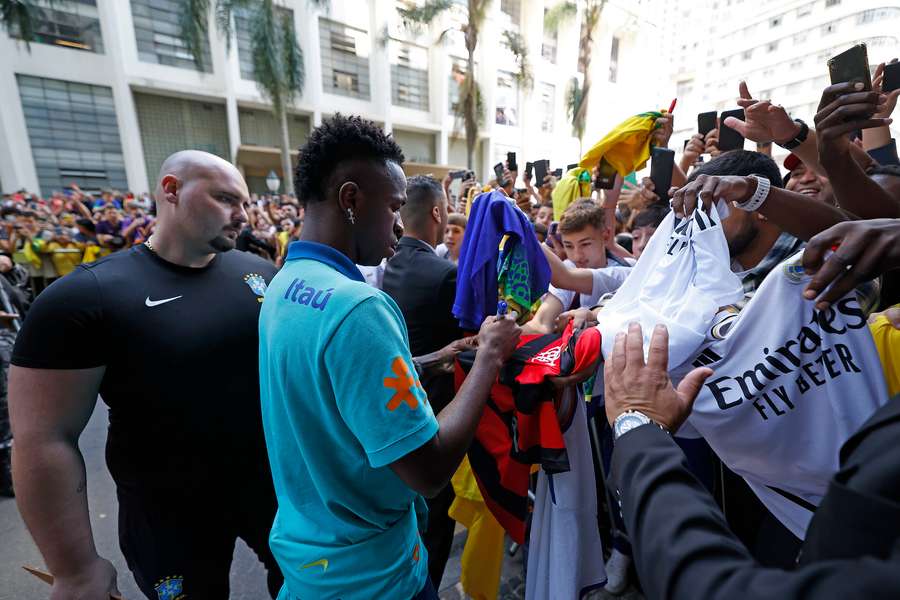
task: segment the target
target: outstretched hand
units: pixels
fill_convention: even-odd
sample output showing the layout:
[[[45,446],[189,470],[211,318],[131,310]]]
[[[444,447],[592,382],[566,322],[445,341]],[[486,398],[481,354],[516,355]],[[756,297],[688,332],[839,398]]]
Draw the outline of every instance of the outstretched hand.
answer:
[[[630,323],[627,333],[618,333],[613,350],[605,364],[604,376],[605,390],[605,404],[608,421],[611,425],[620,414],[632,410],[641,412],[671,433],[676,432],[690,414],[694,402],[704,382],[714,372],[706,367],[696,368],[686,375],[676,389],[668,376],[668,331],[664,325],[656,325],[651,340],[646,364],[644,360],[642,329],[638,323]]]
[[[741,80],[739,87],[740,97],[736,103],[744,109],[745,117],[743,121],[735,117],[728,117],[723,121],[725,125],[735,130],[747,139],[759,143],[773,142],[782,144],[794,139],[799,132],[800,126],[792,120],[784,108],[778,105],[773,105],[770,100],[757,100],[752,98],[746,82]]]

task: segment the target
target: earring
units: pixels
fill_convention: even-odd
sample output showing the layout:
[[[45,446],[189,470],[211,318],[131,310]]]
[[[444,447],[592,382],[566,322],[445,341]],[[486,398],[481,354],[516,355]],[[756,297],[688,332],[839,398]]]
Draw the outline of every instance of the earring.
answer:
[[[351,208],[347,208],[347,217],[350,224],[353,225],[355,224],[355,217],[353,212]]]

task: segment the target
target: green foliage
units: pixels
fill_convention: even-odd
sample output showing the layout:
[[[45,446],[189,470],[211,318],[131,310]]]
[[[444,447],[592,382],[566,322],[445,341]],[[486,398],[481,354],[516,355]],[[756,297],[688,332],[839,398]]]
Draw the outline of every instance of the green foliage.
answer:
[[[580,140],[583,136],[585,125],[585,120],[582,115],[586,114],[581,110],[581,106],[584,99],[582,87],[577,78],[573,77],[568,84],[565,97],[566,112],[569,120],[572,125],[573,135]]]
[[[473,81],[469,82],[467,74],[466,79],[459,83],[459,100],[457,104],[453,109],[454,115],[459,119],[464,121],[466,118],[465,110],[467,97],[470,93],[474,93],[475,101],[474,105],[476,108],[476,121],[479,127],[484,126],[485,116],[485,107],[482,93],[477,81]]]
[[[37,12],[41,9],[31,0],[0,0],[0,27],[10,33],[15,35],[25,41],[26,47],[30,52],[30,42],[34,40],[35,26],[35,21],[39,16]],[[47,0],[51,8],[64,3],[64,0]]]
[[[572,19],[577,15],[577,7],[575,2],[566,1],[555,5],[546,12],[544,16],[544,29],[552,31],[557,30],[562,23]]]
[[[518,68],[513,75],[515,80],[522,90],[529,91],[533,88],[534,80],[532,68],[528,57],[527,44],[523,36],[516,32],[506,30],[503,34],[506,44],[515,57],[516,63]]]
[[[203,47],[207,40],[208,26],[208,13],[210,5],[210,0],[181,0],[181,7],[179,21],[181,37],[194,59],[195,63],[199,69],[205,69]]]
[[[430,25],[438,16],[448,9],[454,4],[453,0],[428,0],[422,4],[409,8],[397,8],[398,13],[403,23],[404,27],[413,32],[418,33],[426,26]]]

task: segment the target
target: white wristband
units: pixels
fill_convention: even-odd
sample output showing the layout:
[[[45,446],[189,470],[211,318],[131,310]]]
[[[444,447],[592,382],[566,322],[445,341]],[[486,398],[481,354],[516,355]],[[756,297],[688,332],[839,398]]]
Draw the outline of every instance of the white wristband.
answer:
[[[748,212],[756,211],[766,200],[770,192],[771,184],[767,178],[760,177],[756,175],[749,175],[757,181],[757,187],[752,197],[746,201],[741,203],[735,203],[735,207]]]

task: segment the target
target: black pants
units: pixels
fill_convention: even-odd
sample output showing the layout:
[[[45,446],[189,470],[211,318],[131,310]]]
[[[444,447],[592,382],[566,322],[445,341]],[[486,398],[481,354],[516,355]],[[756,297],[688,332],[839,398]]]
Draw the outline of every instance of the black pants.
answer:
[[[192,493],[124,490],[118,487],[120,547],[140,589],[151,600],[177,600],[184,597],[194,600],[227,600],[229,596],[229,576],[236,539],[242,538],[264,564],[268,572],[267,584],[271,597],[275,598],[283,582],[283,577],[267,543],[277,505],[271,485],[260,484],[241,488],[239,484],[215,494],[206,494],[202,497]]]

